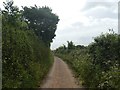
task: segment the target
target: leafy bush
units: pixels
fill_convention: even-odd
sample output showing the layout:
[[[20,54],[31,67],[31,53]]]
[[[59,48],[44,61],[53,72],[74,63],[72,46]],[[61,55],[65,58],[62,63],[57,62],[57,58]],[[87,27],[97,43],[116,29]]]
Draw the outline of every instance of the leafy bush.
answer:
[[[2,59],[3,71],[2,69],[3,75],[3,87],[36,87],[43,78],[48,71],[50,66],[51,66],[52,62],[53,59],[49,48],[45,47],[45,45],[41,42],[43,41],[38,40],[34,33],[31,31],[26,31],[16,30],[15,28],[9,27],[5,28],[5,30],[3,26],[3,32],[2,32],[3,37],[2,44],[2,53],[3,51]]]
[[[102,88],[119,88],[120,83],[117,81],[120,81],[120,77],[119,79],[120,74],[119,69],[120,71],[120,60],[119,56],[120,58],[118,51],[119,53],[120,49],[119,43],[120,45],[119,38],[120,37],[117,33],[116,35],[113,31],[113,33],[109,33],[101,35],[100,36],[95,38],[94,40],[95,42],[90,45],[89,46],[89,50],[90,56],[92,60],[92,65],[94,68],[96,72],[94,73],[98,74],[99,77],[98,81],[99,81],[96,86]]]
[[[80,83],[86,87],[90,88],[91,89],[99,88],[103,89],[108,88],[120,88],[120,52],[120,35],[116,34],[113,32],[114,33],[109,33],[103,34],[99,36],[94,39],[94,42],[89,45],[85,47],[79,46],[75,46],[75,48],[71,50],[68,51],[70,52],[67,52],[68,48],[67,46],[64,50],[64,48],[65,46],[62,47],[62,46],[55,51],[55,54],[60,57],[70,65],[75,73],[76,77],[79,79],[79,83]]]

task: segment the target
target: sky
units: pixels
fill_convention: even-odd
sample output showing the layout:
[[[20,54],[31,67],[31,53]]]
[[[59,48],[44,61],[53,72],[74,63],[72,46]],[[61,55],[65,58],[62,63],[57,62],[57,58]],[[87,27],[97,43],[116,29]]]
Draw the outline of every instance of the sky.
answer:
[[[12,0],[14,1],[14,5],[17,5],[18,7],[25,6],[34,6],[35,4],[38,6],[46,6],[50,7],[53,11],[52,12],[59,16],[60,21],[59,22],[57,25],[57,29],[55,33],[56,35],[57,36],[53,39],[53,43],[51,43],[51,49],[53,50],[64,44],[67,45],[67,41],[73,41],[75,45],[83,45],[87,46],[88,45],[95,40],[94,39],[94,38],[102,33],[105,33],[110,31],[107,29],[114,29],[114,30],[117,34],[118,30],[118,1],[120,0],[103,0],[105,1],[99,0]],[[0,0],[0,7],[2,7],[2,2],[7,0]]]

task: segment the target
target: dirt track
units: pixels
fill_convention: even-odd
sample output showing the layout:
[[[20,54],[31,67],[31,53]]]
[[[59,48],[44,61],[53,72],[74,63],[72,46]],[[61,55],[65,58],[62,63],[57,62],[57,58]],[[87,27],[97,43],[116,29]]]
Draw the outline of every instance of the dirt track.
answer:
[[[59,58],[58,57],[54,57],[54,63],[52,68],[44,82],[42,86],[42,88],[79,88],[79,87],[75,82],[75,77],[74,79],[73,75],[68,67],[66,63]]]

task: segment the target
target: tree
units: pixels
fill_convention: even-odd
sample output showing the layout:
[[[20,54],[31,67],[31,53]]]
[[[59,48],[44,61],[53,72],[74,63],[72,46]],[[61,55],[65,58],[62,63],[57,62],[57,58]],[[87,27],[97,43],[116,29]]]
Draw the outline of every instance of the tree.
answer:
[[[4,2],[3,2],[5,10],[0,11],[2,12],[2,25],[4,26],[3,29],[6,25],[7,24],[9,26],[14,26],[16,28],[20,28],[26,30],[28,29],[27,23],[23,20],[22,12],[21,9],[20,11],[18,7],[13,5],[14,3],[15,2],[11,1],[6,3]]]
[[[35,6],[36,7],[29,7],[31,8],[25,7],[23,7],[24,11],[23,10],[23,15],[26,21],[27,22],[30,29],[34,30],[35,34],[39,37],[39,39],[43,40],[46,45],[49,46],[50,46],[50,42],[52,42],[52,40],[55,36],[55,32],[57,27],[57,24],[59,20],[57,15],[53,14],[51,9],[48,7],[41,7],[43,8],[39,7]]]
[[[75,47],[75,46],[72,41],[67,41],[68,45],[68,49],[74,49]]]
[[[15,2],[11,1],[6,3],[4,2],[3,1],[5,9],[6,10],[2,10],[2,12],[3,16],[2,16],[4,20],[3,21],[3,25],[7,23],[8,24],[13,26],[14,25],[15,27],[15,24],[18,28],[18,24],[17,26],[19,20],[20,20],[21,13],[20,13],[18,8],[14,6],[13,7],[13,3]]]

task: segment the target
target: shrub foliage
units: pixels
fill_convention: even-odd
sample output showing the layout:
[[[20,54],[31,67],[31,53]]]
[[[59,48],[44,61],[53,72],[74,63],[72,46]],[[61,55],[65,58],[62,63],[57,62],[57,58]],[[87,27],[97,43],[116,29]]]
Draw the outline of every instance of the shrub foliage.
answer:
[[[76,46],[74,46],[74,49],[71,49],[65,46],[62,46],[54,51],[56,55],[62,58],[71,66],[74,71],[76,75],[79,79],[80,83],[84,85],[84,87],[87,87],[92,89],[97,88],[105,89],[106,88],[120,88],[120,52],[120,35],[117,34],[113,32],[111,32],[109,33],[103,34],[95,38],[93,43],[92,43],[85,47],[80,45]],[[68,44],[69,46],[69,43]],[[64,48],[65,47],[67,48]]]
[[[45,46],[46,44],[44,41],[37,36],[33,29],[29,29],[28,26],[28,22],[25,21],[28,20],[23,17],[25,17],[23,13],[24,12],[20,10],[15,6],[13,6],[13,1],[9,1],[11,2],[4,3],[5,10],[2,10],[2,38],[3,36],[2,43],[2,83],[2,87],[5,88],[34,88],[40,86],[40,84],[43,78],[47,73],[52,64],[53,60],[53,56],[51,52],[49,47]],[[47,16],[43,18],[47,20]],[[51,17],[56,17],[55,14]],[[52,12],[51,12],[47,14],[52,14]],[[53,35],[55,33],[54,31]],[[36,13],[38,12],[33,12]],[[51,39],[53,39],[52,37]],[[45,12],[44,13],[45,15]],[[50,45],[50,42],[49,43]]]

